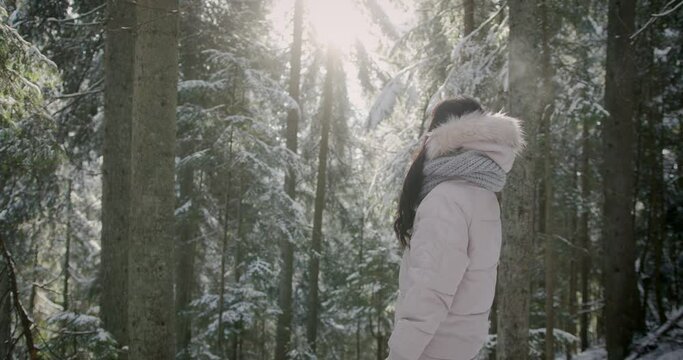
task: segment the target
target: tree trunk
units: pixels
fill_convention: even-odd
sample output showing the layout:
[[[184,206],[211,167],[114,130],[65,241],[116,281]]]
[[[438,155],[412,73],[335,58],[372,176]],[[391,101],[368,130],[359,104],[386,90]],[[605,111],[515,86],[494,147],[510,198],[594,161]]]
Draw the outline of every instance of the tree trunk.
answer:
[[[681,267],[677,260],[679,252],[679,244],[683,243],[683,232],[677,231],[679,233],[669,237],[669,260],[673,267],[673,279],[680,279],[683,274],[681,274]],[[683,146],[679,146],[676,162],[677,170],[676,175],[675,188],[679,191],[683,191]],[[681,306],[680,300],[681,298],[681,291],[680,287],[681,281],[673,281],[672,288],[673,305],[677,307]],[[679,117],[678,122],[678,143],[683,145],[683,117]]]
[[[72,235],[71,223],[72,211],[72,203],[71,199],[72,187],[72,180],[68,179],[67,200],[66,223],[66,232],[65,236],[66,240],[64,261],[62,270],[64,275],[63,288],[63,311],[69,311],[69,286],[70,272],[69,268],[70,264],[71,239]]]
[[[275,360],[285,360],[290,349],[292,316],[293,312],[292,299],[292,291],[294,252],[292,241],[284,236],[280,240],[281,268],[279,280],[278,303],[280,310],[277,321],[276,333]],[[303,0],[296,0],[294,12],[294,22],[293,39],[290,62],[289,96],[297,103],[297,109],[289,109],[287,117],[286,141],[288,150],[296,155],[298,144],[298,124],[300,113],[300,83],[303,19]],[[285,179],[285,191],[293,201],[296,196],[296,182],[294,169],[288,168]]]
[[[665,226],[664,221],[665,206],[664,201],[664,180],[663,161],[661,143],[660,130],[662,126],[662,114],[659,104],[652,104],[653,108],[648,115],[648,122],[654,137],[651,150],[653,154],[650,184],[650,211],[648,225],[648,235],[651,239],[654,245],[654,275],[653,279],[655,295],[655,302],[657,307],[658,317],[662,323],[666,322],[666,310],[664,304],[664,286],[662,278],[663,254],[663,246]]]
[[[195,266],[197,253],[196,246],[199,231],[198,226],[200,221],[197,206],[196,188],[194,179],[196,170],[193,164],[188,163],[176,170],[179,191],[178,198],[178,207],[190,203],[178,224],[178,240],[176,246],[176,312],[177,316],[176,337],[176,351],[178,360],[189,360],[187,349],[190,344],[192,336],[192,317],[189,313],[190,305],[197,288],[198,281]],[[200,0],[187,0],[182,3],[187,10],[181,15],[180,30],[180,48],[179,61],[182,67],[181,72],[184,80],[192,80],[200,78],[199,71],[202,64],[200,56],[200,49],[196,36],[198,35],[197,24],[201,19],[202,4]],[[196,146],[192,140],[185,139],[186,143],[181,144],[178,155],[181,159],[191,155],[196,151]],[[185,134],[178,133],[179,139]]]
[[[589,228],[590,196],[590,176],[591,170],[589,161],[591,156],[589,120],[584,118],[582,126],[582,143],[581,166],[581,194],[580,235],[581,241],[580,245],[583,250],[581,256],[581,306],[580,327],[581,351],[587,350],[590,345],[588,337],[590,296],[589,292],[591,259],[591,249]]]
[[[577,290],[577,269],[575,258],[574,260],[575,254],[570,261],[570,266],[569,270],[570,272],[568,302],[568,306],[569,318],[566,325],[567,327],[567,332],[575,336],[577,335],[576,321],[577,313],[577,308],[576,304],[577,300],[576,294]],[[576,351],[576,344],[574,343],[567,346],[566,353],[566,360],[572,360],[573,355]]]
[[[29,312],[34,320],[35,321],[40,321],[36,317],[35,309],[38,285],[39,279],[39,275],[34,271],[31,281],[31,290],[28,307],[29,307]],[[36,229],[36,224],[33,222],[31,231],[32,237],[32,248],[31,252],[33,255],[33,262],[32,266],[36,268],[40,265],[39,254],[38,233]],[[2,279],[0,279],[0,309],[2,309],[3,304],[1,294],[3,294],[2,289]],[[2,317],[2,310],[0,310],[0,320]],[[0,342],[3,340],[2,336],[0,334]],[[0,351],[0,356],[2,356],[2,352]],[[0,269],[3,267],[0,265]],[[2,345],[0,343],[0,349]]]
[[[634,30],[635,0],[610,0],[608,14],[608,30],[605,93],[606,108],[610,115],[604,119],[602,131],[603,149],[603,188],[604,194],[603,217],[603,248],[605,256],[604,267],[604,287],[606,334],[606,346],[609,360],[616,359],[623,359],[627,354],[634,330],[638,324],[639,302],[637,297],[635,267],[636,249],[632,211],[634,190],[634,131],[633,127],[634,99],[634,58],[630,37]]]
[[[229,236],[228,234],[229,216],[229,202],[231,187],[231,173],[229,170],[225,184],[223,219],[221,257],[219,291],[218,311],[217,344],[217,349],[219,356],[224,357],[224,329],[223,318],[225,295],[225,288],[226,278],[225,274],[226,270],[226,261]],[[233,139],[233,130],[230,131],[229,146],[229,157],[228,161],[232,162],[233,157],[232,153]]]
[[[377,326],[376,330],[377,348],[377,360],[383,360],[387,358],[386,348],[387,340],[382,328],[383,321],[382,320],[384,309],[381,294],[380,292],[373,292],[373,299],[375,302],[375,309],[377,316]],[[378,272],[380,274],[384,273],[384,267],[382,262],[380,262]]]
[[[574,203],[569,210],[572,214],[568,215],[571,217],[568,234],[572,245],[572,253],[569,260],[569,274],[568,305],[568,309],[569,315],[567,320],[566,331],[575,336],[577,335],[576,316],[577,318],[577,264],[579,257],[584,256],[580,252],[576,251],[578,234],[578,227],[579,208],[578,204]],[[570,189],[577,189],[578,183],[579,161],[573,156],[573,173],[571,187]],[[576,354],[576,343],[566,346],[566,356],[567,360],[572,360],[574,352]]]
[[[551,185],[549,179],[549,174],[546,172],[545,176],[545,204],[543,211],[545,212],[543,229],[541,231],[545,238],[544,260],[545,274],[545,311],[546,315],[545,350],[545,360],[553,360],[555,356],[554,340],[555,314],[554,308],[555,272],[554,255],[552,234],[550,232],[550,223],[552,196],[550,192]],[[547,171],[550,171],[549,160],[545,160],[546,171]],[[549,140],[546,137],[545,141]],[[548,157],[548,152],[545,156]]]
[[[10,286],[8,272],[9,264],[0,256],[0,273],[2,273],[0,277],[0,358],[6,358],[11,351],[12,333],[12,322],[11,299]]]
[[[237,201],[236,216],[235,221],[237,226],[235,243],[235,259],[233,271],[235,284],[239,285],[241,280],[243,263],[242,243],[243,239],[243,195],[245,191],[245,186],[242,171],[241,169],[240,172],[237,176],[238,185],[237,186],[237,192],[238,196]],[[240,317],[234,325],[233,340],[232,348],[233,352],[232,359],[242,359],[242,346],[244,335],[244,326],[241,314]]]
[[[386,342],[379,326],[381,322],[379,318],[378,319],[377,325],[378,325],[376,341],[376,360],[384,360],[387,358],[384,354],[384,346],[385,342]]]
[[[502,211],[504,240],[502,245],[498,283],[498,307],[497,346],[496,355],[498,359],[527,359],[529,355],[529,327],[530,275],[529,262],[519,260],[533,257],[532,247],[534,232],[534,191],[536,182],[534,178],[534,157],[536,132],[539,112],[537,100],[538,95],[537,86],[537,50],[534,39],[538,38],[538,30],[536,26],[536,1],[510,0],[509,5],[510,26],[509,43],[509,93],[507,109],[509,114],[525,120],[523,124],[529,147],[517,160],[509,176],[507,186],[502,198]]]
[[[190,206],[180,223],[179,236],[177,247],[176,278],[176,312],[178,317],[176,331],[176,350],[180,355],[182,359],[187,359],[189,355],[184,352],[190,343],[192,334],[191,330],[192,318],[188,313],[193,294],[196,287],[195,270],[196,239],[197,233],[197,221],[196,206],[194,196],[194,168],[190,165],[186,165],[178,171],[179,188],[179,206],[183,206],[189,202]],[[191,155],[186,153],[185,156]]]
[[[221,253],[221,262],[220,267],[221,269],[219,287],[218,314],[217,339],[217,351],[220,356],[224,356],[224,347],[223,343],[224,339],[224,327],[223,318],[225,295],[225,288],[226,278],[225,274],[226,270],[226,257],[228,242],[228,230],[229,196],[226,191],[225,198],[223,227]]]
[[[316,192],[314,207],[314,217],[309,265],[309,285],[307,331],[307,340],[312,353],[316,353],[319,302],[318,289],[319,275],[319,260],[322,250],[322,225],[325,202],[327,167],[327,162],[329,147],[329,131],[330,127],[333,97],[333,86],[335,79],[335,50],[331,47],[327,47],[326,74],[322,97],[321,132],[321,138],[319,151]]]
[[[474,10],[475,4],[474,0],[463,0],[463,21],[464,27],[463,36],[467,36],[474,31]]]
[[[133,93],[135,27],[136,17],[135,4],[131,2],[109,0],[107,4],[109,15],[106,27],[104,73],[105,72],[103,161],[102,168],[102,216],[100,281],[102,285],[102,292],[100,300],[101,312],[104,328],[110,332],[120,347],[128,346],[128,265],[131,178],[131,135],[132,123]],[[118,355],[123,359],[127,359],[127,353],[123,352]]]
[[[173,232],[175,196],[174,191],[174,167],[178,65],[178,6],[176,0],[138,0],[135,4],[137,37],[135,43],[133,100],[133,119],[131,135],[131,195],[130,240],[128,283],[128,328],[131,359],[171,359],[175,357],[175,314],[173,280],[174,264],[174,245]]]
[[[266,333],[266,320],[262,319],[260,323],[259,332],[258,344],[259,354],[259,359],[261,360],[265,360],[267,356],[266,349],[267,336]]]
[[[544,236],[545,300],[545,360],[551,360],[555,359],[555,346],[554,339],[555,317],[554,305],[555,295],[555,266],[553,246],[552,221],[552,204],[553,200],[552,173],[553,175],[551,136],[551,125],[553,102],[551,65],[548,27],[547,0],[540,0],[539,6],[540,14],[542,55],[541,53],[542,93],[542,104],[541,119],[543,130],[543,188],[540,229],[540,233]]]
[[[663,254],[663,244],[665,233],[664,215],[665,211],[664,196],[665,189],[662,150],[662,138],[661,133],[662,123],[661,84],[659,66],[654,56],[657,45],[657,37],[664,30],[654,22],[648,29],[643,46],[646,59],[644,78],[641,82],[642,86],[642,94],[640,98],[643,103],[644,113],[646,120],[645,142],[642,146],[646,154],[645,164],[649,165],[648,178],[649,192],[647,222],[647,243],[653,247],[654,264],[652,282],[654,290],[656,309],[656,317],[662,323],[666,322],[666,310],[664,305],[662,276]],[[658,1],[652,1],[649,5],[651,14],[658,12],[662,4]],[[649,298],[644,296],[643,304],[647,305]],[[645,265],[644,255],[640,263],[641,268]]]
[[[69,311],[69,301],[70,259],[72,236],[72,228],[71,224],[72,212],[72,202],[71,198],[72,190],[72,179],[68,180],[66,199],[67,205],[65,216],[66,225],[65,234],[65,251],[64,260],[62,268],[62,272],[64,277],[62,285],[62,307],[64,312]],[[62,354],[67,354],[67,342],[63,341],[60,345],[60,350]],[[62,325],[65,329],[68,328],[68,321],[63,321]]]
[[[358,270],[360,279],[364,279],[364,272],[361,266],[363,262],[364,254],[364,241],[365,213],[363,212],[359,220],[360,230],[359,228],[358,245],[358,252],[357,265],[359,266]],[[362,340],[361,327],[362,316],[358,316],[356,321],[355,340],[355,359],[360,360],[362,356],[362,352],[361,343]],[[362,296],[362,284],[359,280],[356,290],[358,299],[360,300]]]

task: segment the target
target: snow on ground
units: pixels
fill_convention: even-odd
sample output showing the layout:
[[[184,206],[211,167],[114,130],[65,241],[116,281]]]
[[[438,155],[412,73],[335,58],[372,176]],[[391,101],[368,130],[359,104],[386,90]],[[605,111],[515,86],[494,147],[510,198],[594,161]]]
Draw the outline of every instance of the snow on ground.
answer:
[[[606,351],[604,347],[597,347],[595,348],[590,348],[584,352],[581,353],[577,355],[576,360],[599,360],[606,359],[607,355]],[[562,357],[563,360],[566,357]]]
[[[636,359],[643,360],[683,360],[683,321],[680,321],[677,326],[669,331],[661,337],[654,347],[647,349],[646,353]],[[604,344],[603,346],[591,348],[584,352],[577,355],[574,359],[579,360],[602,360],[607,359],[607,354],[604,348]],[[564,356],[556,358],[557,360],[566,358]]]

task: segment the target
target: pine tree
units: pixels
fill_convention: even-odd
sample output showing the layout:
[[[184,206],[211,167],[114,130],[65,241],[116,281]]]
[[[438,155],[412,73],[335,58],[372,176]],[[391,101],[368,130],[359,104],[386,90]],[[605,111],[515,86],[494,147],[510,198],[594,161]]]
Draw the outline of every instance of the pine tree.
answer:
[[[176,248],[177,256],[175,278],[175,304],[177,317],[176,342],[177,357],[184,359],[189,359],[189,347],[192,337],[192,327],[191,302],[193,297],[197,295],[198,283],[196,268],[197,248],[200,218],[198,202],[200,198],[194,176],[199,172],[196,165],[187,160],[197,151],[197,140],[187,135],[195,129],[183,123],[183,119],[179,117],[177,130],[178,152],[177,156],[181,159],[177,169],[178,194],[176,208],[183,209],[176,217],[178,232]],[[188,10],[181,12],[179,28],[180,35],[179,66],[181,67],[182,81],[190,81],[197,80],[202,74],[201,42],[197,38],[201,36],[202,2],[198,0],[189,0],[180,4]],[[186,99],[181,99],[179,105],[181,110],[183,105],[192,106],[198,105],[197,99],[189,99],[183,104]]]
[[[533,225],[535,181],[534,176],[534,157],[537,150],[535,140],[539,114],[538,103],[537,77],[538,61],[535,55],[537,51],[534,39],[538,38],[536,1],[513,0],[508,3],[510,20],[509,49],[509,89],[507,111],[511,115],[524,120],[523,127],[526,134],[528,145],[526,150],[517,160],[509,176],[502,200],[502,210],[504,242],[502,246],[498,281],[497,323],[497,344],[496,355],[498,359],[528,359],[529,352],[530,263],[518,260],[531,258],[535,230]]]
[[[131,164],[132,98],[134,71],[134,49],[136,16],[135,7],[130,3],[111,0],[108,4],[110,16],[106,31],[105,58],[105,84],[104,107],[105,111],[102,176],[102,224],[101,281],[102,285],[101,306],[101,317],[105,327],[114,337],[121,347],[128,345],[128,253],[130,246],[129,237],[131,178]]]
[[[319,297],[319,288],[320,258],[322,254],[323,231],[322,230],[325,202],[329,147],[330,126],[334,96],[333,90],[336,77],[335,71],[337,56],[335,49],[329,44],[326,56],[326,72],[322,98],[322,107],[320,116],[321,130],[316,181],[316,191],[311,246],[309,261],[309,284],[307,326],[307,336],[308,344],[313,354],[317,352],[317,344],[320,302]]]
[[[278,316],[276,332],[275,360],[285,360],[290,349],[293,312],[292,285],[294,270],[294,251],[292,242],[289,238],[283,237],[280,242],[281,266],[278,295],[278,303],[281,312]],[[286,134],[287,149],[296,155],[298,144],[298,128],[299,118],[302,111],[300,103],[300,83],[303,25],[303,15],[304,5],[303,0],[296,0],[294,7],[294,24],[290,60],[289,95],[295,103],[296,107],[287,111]],[[288,168],[285,179],[285,191],[293,201],[296,197],[296,175],[294,169]]]
[[[602,170],[604,201],[603,210],[603,250],[606,255],[603,263],[605,307],[606,335],[608,359],[623,359],[628,353],[628,349],[638,322],[639,304],[637,293],[635,268],[636,252],[633,217],[634,170],[634,79],[635,73],[633,48],[630,43],[630,36],[634,33],[635,0],[611,0],[609,4],[607,32],[608,36],[605,87],[605,104],[609,115],[604,119],[601,131],[602,137],[603,165]]]
[[[131,141],[131,178],[130,209],[128,268],[128,333],[131,358],[175,358],[175,312],[173,291],[174,253],[173,230],[174,198],[174,166],[178,69],[178,9],[176,0],[147,0],[137,2],[135,6],[136,20],[135,26],[136,34],[134,53],[134,66]]]

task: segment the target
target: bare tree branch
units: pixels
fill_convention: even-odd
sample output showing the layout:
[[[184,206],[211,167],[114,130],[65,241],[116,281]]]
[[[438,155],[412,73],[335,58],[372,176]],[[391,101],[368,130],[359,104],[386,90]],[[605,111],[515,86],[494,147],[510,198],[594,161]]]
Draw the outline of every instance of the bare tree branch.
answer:
[[[671,14],[683,5],[683,0],[681,1],[672,8],[668,8],[676,1],[672,0],[666,4],[662,10],[658,13],[652,14],[649,20],[637,31],[632,35],[631,35],[630,39],[633,40],[643,31],[649,26],[653,23],[660,18],[664,17]]]

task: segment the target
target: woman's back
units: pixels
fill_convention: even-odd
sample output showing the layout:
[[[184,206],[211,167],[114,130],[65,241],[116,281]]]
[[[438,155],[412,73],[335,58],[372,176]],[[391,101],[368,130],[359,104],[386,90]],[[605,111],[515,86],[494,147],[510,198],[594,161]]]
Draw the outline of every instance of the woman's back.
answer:
[[[469,360],[475,357],[486,342],[489,326],[489,316],[495,293],[497,269],[500,253],[502,236],[500,208],[495,192],[501,191],[505,183],[506,176],[524,143],[518,120],[504,115],[485,112],[472,99],[463,98],[453,100],[437,108],[422,150],[412,165],[404,183],[395,228],[398,237],[405,249],[400,269],[399,284],[400,293],[396,308],[394,330],[389,340],[390,360],[421,360],[434,359]]]
[[[424,359],[470,359],[474,357],[486,341],[489,326],[488,319],[495,292],[497,266],[501,243],[500,230],[500,211],[495,193],[460,180],[450,180],[440,184],[430,192],[417,209],[414,232],[410,248],[404,252],[399,278],[400,295],[396,315],[396,324],[404,317],[421,318],[420,312],[427,314],[440,308],[448,309],[442,321],[434,317],[431,324],[428,314],[424,319],[422,329],[425,334],[434,331],[422,353]],[[421,338],[420,334],[395,334],[390,342],[391,348],[417,349],[421,344],[412,342]],[[425,287],[415,296],[405,297],[408,289],[415,288],[416,282]],[[435,306],[425,306],[427,298],[432,298]]]

